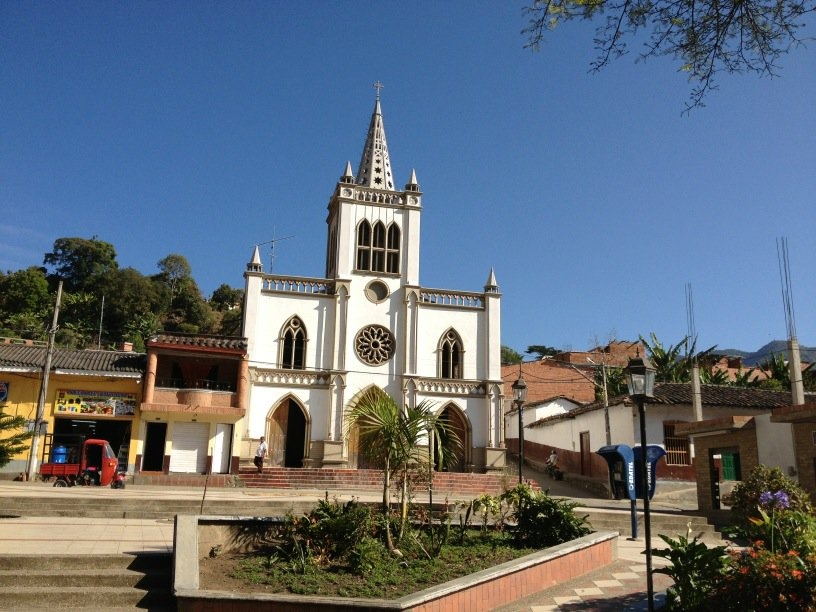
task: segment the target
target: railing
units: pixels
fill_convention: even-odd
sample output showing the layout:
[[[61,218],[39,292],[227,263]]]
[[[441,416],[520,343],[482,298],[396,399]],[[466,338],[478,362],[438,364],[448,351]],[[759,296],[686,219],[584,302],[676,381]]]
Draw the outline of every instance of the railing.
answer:
[[[484,298],[483,294],[472,292],[463,292],[440,290],[422,290],[420,293],[420,302],[426,304],[464,308],[482,309],[484,306]]]
[[[184,389],[198,389],[205,390],[234,392],[236,387],[235,383],[226,381],[219,381],[204,379],[200,379],[189,381],[177,378],[157,378],[155,386],[161,388]]]
[[[301,277],[283,277],[267,275],[263,279],[263,289],[270,291],[285,292],[305,294],[319,294],[328,295],[333,293],[334,289],[334,284],[332,280]]]

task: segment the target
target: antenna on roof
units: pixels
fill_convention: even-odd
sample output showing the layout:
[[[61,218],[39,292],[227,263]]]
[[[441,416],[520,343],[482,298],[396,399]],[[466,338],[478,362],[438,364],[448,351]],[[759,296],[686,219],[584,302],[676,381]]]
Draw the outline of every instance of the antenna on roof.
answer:
[[[274,238],[270,240],[263,242],[258,243],[258,246],[270,245],[270,267],[269,269],[272,273],[275,257],[274,249],[276,243],[285,240],[289,239],[294,238],[294,235],[291,235],[279,238]]]

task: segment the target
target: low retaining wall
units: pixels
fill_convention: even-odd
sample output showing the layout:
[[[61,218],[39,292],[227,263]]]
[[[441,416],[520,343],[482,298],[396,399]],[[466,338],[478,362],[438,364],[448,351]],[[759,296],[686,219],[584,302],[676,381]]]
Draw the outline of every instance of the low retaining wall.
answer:
[[[202,552],[213,541],[225,542],[224,537],[233,534],[231,541],[240,541],[241,524],[250,521],[258,522],[258,518],[185,516],[178,515],[175,524],[174,592],[179,612],[238,612],[263,610],[283,612],[404,611],[423,612],[451,610],[486,611],[502,606],[609,564],[617,558],[617,532],[599,532],[394,600],[381,600],[290,595],[286,594],[250,594],[203,590],[199,588],[199,560],[204,556]]]

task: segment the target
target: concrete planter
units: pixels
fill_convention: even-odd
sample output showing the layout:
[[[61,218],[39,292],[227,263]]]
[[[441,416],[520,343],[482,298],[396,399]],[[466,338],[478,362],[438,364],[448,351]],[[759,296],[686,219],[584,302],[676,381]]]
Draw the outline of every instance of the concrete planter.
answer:
[[[486,611],[499,607],[609,564],[617,558],[617,532],[599,532],[397,599],[385,600],[300,596],[281,594],[250,594],[203,590],[199,588],[198,562],[215,542],[238,550],[247,544],[244,526],[249,522],[262,522],[266,519],[254,517],[210,517],[180,515],[176,517],[175,529],[174,590],[179,612],[198,611],[228,612],[265,610],[293,612],[310,611],[330,612],[353,611],[412,611],[423,612],[453,610]]]

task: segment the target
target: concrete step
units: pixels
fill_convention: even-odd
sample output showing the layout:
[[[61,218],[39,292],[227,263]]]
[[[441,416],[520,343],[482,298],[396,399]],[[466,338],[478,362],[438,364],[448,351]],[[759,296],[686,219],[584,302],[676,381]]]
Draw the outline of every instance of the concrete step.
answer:
[[[37,609],[125,609],[176,610],[172,590],[172,555],[167,553],[149,553],[136,555],[11,555],[0,559],[0,609],[20,610]]]
[[[30,587],[13,587],[0,589],[0,609],[16,610],[49,609],[89,609],[106,610],[113,606],[154,610],[158,608],[175,609],[170,592],[165,593],[122,587],[61,587],[41,586],[34,589]]]
[[[655,536],[662,534],[672,537],[685,536],[691,523],[691,537],[699,534],[706,536],[716,536],[718,532],[715,526],[708,523],[706,517],[679,514],[675,515],[651,513],[650,518],[651,533]],[[606,512],[599,510],[590,510],[577,509],[576,514],[581,515],[587,515],[592,528],[597,531],[616,531],[625,535],[631,533],[631,514],[627,512]],[[644,527],[644,518],[642,512],[638,511],[636,515],[639,535],[643,533]]]
[[[139,500],[135,504],[133,499],[107,500],[101,505],[97,500],[74,498],[3,497],[3,515],[8,516],[45,516],[66,517],[148,519],[153,520],[170,519],[179,514],[201,514],[202,506],[200,501],[170,500]],[[210,515],[270,516],[284,516],[290,512],[301,514],[310,510],[316,505],[317,497],[313,500],[306,499],[295,501],[266,501],[222,500],[203,503],[203,513]]]

